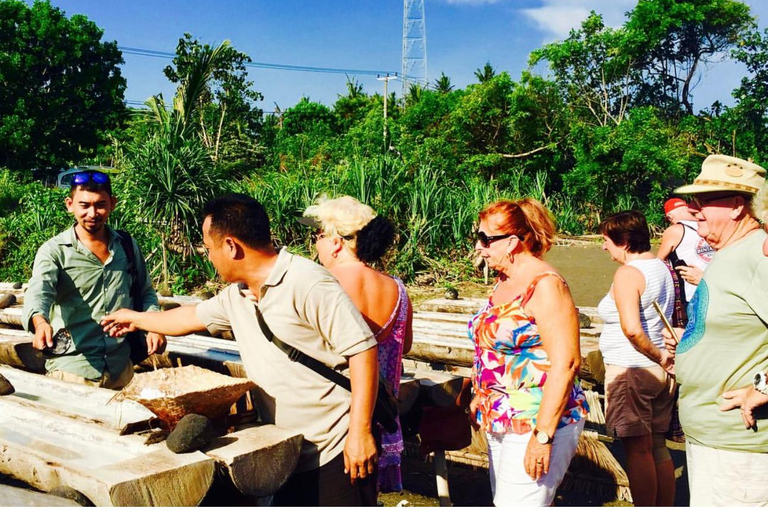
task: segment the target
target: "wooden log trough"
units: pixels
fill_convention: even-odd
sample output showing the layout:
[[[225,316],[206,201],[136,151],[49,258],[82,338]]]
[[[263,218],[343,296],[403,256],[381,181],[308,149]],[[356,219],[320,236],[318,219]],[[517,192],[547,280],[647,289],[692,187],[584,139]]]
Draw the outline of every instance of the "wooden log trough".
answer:
[[[114,400],[118,392],[62,382],[2,365],[0,371],[13,385],[16,391],[11,395],[0,397],[0,471],[43,491],[64,485],[76,489],[98,506],[194,506],[201,502],[213,483],[217,464],[242,494],[249,496],[267,496],[273,494],[287,480],[298,462],[302,436],[273,425],[255,425],[242,427],[214,440],[203,452],[176,454],[167,449],[164,442],[148,445],[144,436],[120,434],[146,424],[155,416],[137,402]]]

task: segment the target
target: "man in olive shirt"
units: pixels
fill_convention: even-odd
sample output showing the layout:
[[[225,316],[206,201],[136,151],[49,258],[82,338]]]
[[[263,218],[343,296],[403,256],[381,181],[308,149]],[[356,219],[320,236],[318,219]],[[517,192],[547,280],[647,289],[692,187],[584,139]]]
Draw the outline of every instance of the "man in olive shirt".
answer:
[[[49,355],[45,365],[49,376],[60,380],[116,389],[124,387],[133,377],[133,366],[130,359],[130,348],[123,338],[114,338],[104,333],[98,322],[106,314],[119,308],[134,307],[131,292],[132,278],[129,272],[129,260],[123,249],[121,235],[107,226],[106,222],[116,203],[108,176],[102,172],[85,171],[74,176],[66,206],[76,219],[75,225],[44,243],[37,252],[32,275],[25,295],[22,326],[34,335],[33,346],[37,349],[53,348],[55,337],[61,345],[53,351],[56,355]],[[144,310],[157,310],[158,302],[138,247],[133,243],[135,270],[141,286],[142,306]],[[164,336],[148,332],[147,345],[149,354],[162,350],[165,344]],[[58,333],[68,333],[72,343],[63,352],[66,336],[54,336]]]
[[[117,335],[137,328],[179,335],[206,329],[214,333],[231,329],[234,333],[248,377],[259,385],[256,397],[260,416],[266,422],[301,433],[304,437],[300,459],[293,475],[275,497],[275,505],[310,506],[376,506],[377,447],[371,429],[373,407],[376,399],[378,372],[376,339],[352,301],[329,272],[318,264],[282,249],[276,250],[272,243],[268,218],[262,206],[252,198],[237,193],[212,200],[204,210],[203,239],[211,262],[225,281],[233,283],[214,297],[197,305],[156,313],[138,313],[125,309],[108,315],[101,321],[107,330]],[[267,339],[259,325],[257,308],[275,337],[337,371],[349,371],[351,393],[287,355]]]

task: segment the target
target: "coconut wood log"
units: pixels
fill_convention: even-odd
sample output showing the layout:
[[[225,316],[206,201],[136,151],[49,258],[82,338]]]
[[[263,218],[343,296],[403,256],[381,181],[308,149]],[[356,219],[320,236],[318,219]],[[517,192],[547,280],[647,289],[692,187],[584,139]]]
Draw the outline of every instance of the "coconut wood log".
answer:
[[[5,366],[0,366],[0,373],[12,383],[16,390],[8,399],[20,402],[33,401],[37,408],[84,422],[106,427],[118,432],[133,424],[145,423],[155,416],[141,404],[128,400],[119,401],[114,399],[117,391],[65,382]]]
[[[64,485],[76,489],[98,506],[195,506],[202,500],[212,483],[215,469],[215,460],[201,453],[173,454],[162,444],[147,446],[140,436],[121,436],[113,427],[55,413],[31,399],[21,398],[16,394],[0,398],[0,471],[43,491]]]
[[[0,507],[75,507],[80,506],[75,502],[68,499],[26,489],[0,484]]]
[[[262,497],[274,494],[287,480],[293,472],[298,462],[303,436],[273,425],[261,425],[243,428],[214,440],[205,453],[221,464],[239,491],[248,496]]]

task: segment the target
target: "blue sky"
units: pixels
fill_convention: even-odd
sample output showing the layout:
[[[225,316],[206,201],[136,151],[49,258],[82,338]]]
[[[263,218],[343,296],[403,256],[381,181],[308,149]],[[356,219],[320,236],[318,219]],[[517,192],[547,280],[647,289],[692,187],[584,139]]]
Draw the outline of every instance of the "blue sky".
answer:
[[[104,39],[117,41],[120,46],[174,52],[178,39],[187,31],[204,43],[216,44],[228,38],[235,48],[250,55],[254,61],[305,66],[400,71],[402,48],[402,0],[103,0],[51,0],[69,15],[77,13],[85,14],[105,31]],[[457,87],[463,87],[475,81],[473,72],[488,60],[498,71],[508,71],[515,80],[527,65],[528,53],[545,43],[566,37],[569,29],[576,26],[593,10],[604,15],[607,25],[620,26],[625,12],[633,8],[637,0],[425,0],[428,73],[431,81],[445,73]],[[258,69],[250,68],[249,74],[256,87],[265,97],[261,107],[270,112],[276,103],[283,109],[293,105],[303,96],[331,105],[345,88],[345,75]],[[128,83],[125,99],[140,102],[161,91],[168,99],[173,93],[173,87],[165,78],[161,70],[170,60],[126,54],[122,72]],[[694,108],[704,108],[716,100],[732,105],[730,94],[745,72],[734,63],[723,62],[710,66],[694,94]],[[746,0],[762,29],[768,26],[768,0]],[[367,92],[383,91],[383,85],[373,77],[357,76]],[[390,82],[390,88],[399,91],[398,82]]]

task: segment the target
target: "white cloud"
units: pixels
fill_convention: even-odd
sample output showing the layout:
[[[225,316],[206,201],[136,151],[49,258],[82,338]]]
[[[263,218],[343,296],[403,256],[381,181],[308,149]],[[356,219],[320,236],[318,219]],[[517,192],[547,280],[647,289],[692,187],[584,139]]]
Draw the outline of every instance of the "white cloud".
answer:
[[[562,39],[568,36],[570,30],[579,27],[581,23],[589,14],[593,10],[597,13],[602,15],[607,26],[619,27],[625,20],[625,12],[633,9],[638,0],[542,0],[542,6],[535,8],[521,9],[522,13],[533,21],[537,28],[543,32],[545,41],[550,41],[554,39]]]

